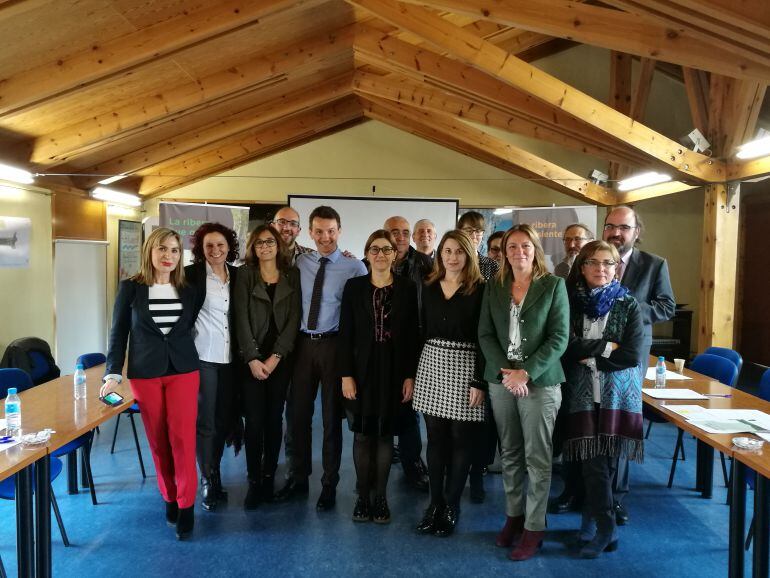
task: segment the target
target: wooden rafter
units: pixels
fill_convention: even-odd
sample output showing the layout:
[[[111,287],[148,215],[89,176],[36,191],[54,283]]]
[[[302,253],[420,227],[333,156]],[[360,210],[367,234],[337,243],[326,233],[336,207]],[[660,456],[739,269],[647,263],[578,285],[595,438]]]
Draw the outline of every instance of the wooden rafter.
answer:
[[[353,36],[353,27],[349,26],[339,30],[323,34],[287,49],[246,61],[200,79],[190,85],[174,86],[159,94],[144,95],[131,104],[42,136],[35,141],[30,161],[41,166],[55,165],[138,131],[142,131],[156,123],[170,121],[178,117],[244,93],[285,81],[287,76],[301,66],[317,65],[327,59],[332,59],[349,52]]]
[[[433,13],[421,8],[389,0],[347,0],[352,4],[362,7],[386,21],[430,41],[434,45],[475,67],[497,76],[506,83],[578,118],[606,133],[622,140],[668,165],[687,176],[706,181],[722,181],[726,172],[722,163],[688,150],[677,143],[620,113],[548,74],[532,66],[491,44],[443,20]]]
[[[631,55],[616,51],[611,51],[610,56],[610,86],[609,105],[615,110],[625,115],[630,115],[632,94],[632,67],[633,61]],[[621,169],[620,163],[611,162],[609,166],[609,177],[610,181],[618,180]]]
[[[640,64],[640,72],[634,90],[632,98],[631,109],[629,115],[632,120],[639,122],[643,122],[652,85],[653,78],[657,63],[654,59],[646,58],[642,58]]]
[[[498,0],[493,3],[486,0],[405,0],[411,3],[426,5],[463,14],[469,14],[504,24],[602,47],[737,77],[770,80],[770,50],[759,53],[746,53],[734,45],[715,45],[712,41],[692,35],[687,28],[666,26],[653,18],[567,0]]]
[[[196,150],[179,156],[170,161],[149,167],[137,173],[144,177],[139,192],[143,195],[155,195],[178,187],[204,176],[210,175],[276,151],[283,150],[292,143],[305,142],[310,138],[341,125],[361,118],[362,114],[360,103],[356,97],[347,97],[334,102],[287,118]]]
[[[427,139],[527,179],[536,179],[539,184],[578,199],[603,205],[612,204],[615,198],[610,191],[592,183],[580,176],[489,134],[451,117],[411,107],[372,96],[363,98],[365,115]]]
[[[351,93],[351,73],[343,76],[319,83],[292,94],[287,94],[279,98],[273,98],[237,112],[223,116],[216,122],[143,147],[136,151],[85,169],[84,173],[99,175],[88,179],[80,184],[89,189],[106,175],[129,174],[157,165],[200,148],[233,136],[296,114],[310,109],[314,109],[339,99]]]
[[[262,0],[256,1],[229,0],[213,3],[205,8],[131,33],[85,50],[33,68],[8,78],[0,79],[0,115],[20,112],[32,106],[70,91],[119,74],[128,72],[134,68],[157,58],[170,56],[181,50],[188,48],[251,24],[271,14],[320,2],[320,0]]]
[[[426,110],[446,114],[513,133],[553,143],[563,147],[600,158],[622,162],[629,162],[629,157],[617,155],[607,149],[583,142],[545,125],[489,107],[459,95],[439,90],[434,87],[416,82],[398,75],[380,76],[363,72],[357,72],[353,81],[354,92],[365,96],[369,95],[390,100]]]
[[[392,37],[384,36],[375,31],[362,29],[355,39],[356,56],[362,61],[395,73],[404,75],[430,88],[438,88],[509,115],[527,120],[573,139],[589,148],[602,148],[610,154],[627,159],[629,164],[642,165],[650,163],[664,165],[648,155],[564,112],[513,88],[492,75],[425,48],[421,49]]]
[[[709,77],[705,72],[686,67],[682,67],[685,88],[689,104],[692,119],[694,125],[704,136],[708,134],[709,120],[708,113],[709,91]]]
[[[749,81],[734,79],[712,74],[710,84],[709,100],[710,105],[707,137],[712,146],[712,150],[721,157],[731,157],[735,152],[736,147],[742,143],[753,139],[760,109],[766,92],[767,85],[756,81]]]

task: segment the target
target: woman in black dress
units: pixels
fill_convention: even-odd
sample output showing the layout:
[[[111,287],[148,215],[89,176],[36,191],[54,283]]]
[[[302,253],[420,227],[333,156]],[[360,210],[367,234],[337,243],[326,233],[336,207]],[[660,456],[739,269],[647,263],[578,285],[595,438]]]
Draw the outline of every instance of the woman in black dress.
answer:
[[[459,514],[459,502],[467,477],[478,432],[484,421],[485,383],[482,378],[482,359],[478,349],[477,330],[481,307],[483,281],[474,249],[469,239],[461,230],[446,232],[439,245],[433,273],[428,277],[422,295],[422,316],[424,344],[420,358],[415,385],[413,407],[424,414],[428,439],[427,454],[431,500],[423,519],[416,528],[419,533],[448,536],[453,533]]]
[[[353,278],[346,283],[341,304],[338,361],[349,427],[354,433],[353,454],[357,477],[358,498],[354,507],[353,520],[359,522],[372,520],[377,523],[387,523],[391,519],[386,497],[386,487],[392,460],[392,447],[399,406],[411,400],[417,363],[418,331],[417,287],[409,279],[394,276],[391,269],[397,255],[395,243],[389,231],[377,230],[368,238],[364,252],[370,267],[369,275]]]

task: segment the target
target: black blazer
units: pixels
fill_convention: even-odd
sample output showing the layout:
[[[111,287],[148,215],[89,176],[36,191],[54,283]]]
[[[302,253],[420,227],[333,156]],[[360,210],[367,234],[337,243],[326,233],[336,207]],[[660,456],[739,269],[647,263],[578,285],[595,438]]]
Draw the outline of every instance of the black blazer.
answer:
[[[345,286],[342,298],[337,353],[337,364],[340,376],[347,377],[352,376],[358,384],[363,383],[366,378],[370,355],[374,339],[374,315],[371,300],[371,274],[349,279]],[[405,378],[415,378],[419,353],[419,342],[417,296],[417,289],[413,282],[403,277],[394,276],[393,284],[394,288],[391,313],[391,332],[394,348],[394,366],[393,376],[400,387]]]
[[[651,341],[653,324],[671,319],[675,313],[676,305],[667,264],[665,260],[659,256],[641,251],[635,248],[622,278],[621,283],[628,288],[639,304],[646,340]]]
[[[149,287],[132,280],[124,280],[120,284],[114,307],[112,328],[110,335],[105,375],[122,373],[127,345],[129,349],[127,378],[154,378],[167,375],[173,367],[174,373],[186,373],[199,369],[199,360],[193,337],[194,324],[200,307],[198,291],[189,284],[177,290],[183,307],[181,316],[168,335],[164,335],[153,320],[149,310]]]
[[[196,311],[200,311],[205,301],[206,293],[206,263],[204,262],[192,264],[185,267],[185,279],[196,291]],[[234,307],[234,298],[235,284],[238,273],[238,268],[226,262],[230,281],[229,286],[230,303],[229,312],[229,320],[231,351],[234,356],[238,353],[237,343],[237,337],[233,321]]]

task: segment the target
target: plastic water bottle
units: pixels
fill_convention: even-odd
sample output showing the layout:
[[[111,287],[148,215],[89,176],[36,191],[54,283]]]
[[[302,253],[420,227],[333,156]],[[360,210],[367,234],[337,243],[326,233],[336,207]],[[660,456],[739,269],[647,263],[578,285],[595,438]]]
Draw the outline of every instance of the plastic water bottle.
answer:
[[[74,374],[74,399],[77,400],[86,398],[87,393],[86,380],[86,375],[83,364],[77,364],[75,373]]]
[[[657,362],[655,376],[655,388],[666,388],[666,370],[665,359],[663,356],[659,356]]]
[[[6,436],[17,437],[21,434],[21,403],[17,393],[17,388],[9,388],[5,403],[5,415],[7,422]]]

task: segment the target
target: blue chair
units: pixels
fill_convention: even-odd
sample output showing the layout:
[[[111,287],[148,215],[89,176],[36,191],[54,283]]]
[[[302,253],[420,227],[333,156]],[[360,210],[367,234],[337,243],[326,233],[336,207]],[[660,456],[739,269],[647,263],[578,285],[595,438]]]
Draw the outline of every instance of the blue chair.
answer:
[[[35,387],[29,374],[22,370],[17,368],[2,368],[0,371],[0,398],[4,399],[7,395],[8,389],[14,387],[20,392]],[[0,481],[0,499],[15,500],[15,475]],[[51,487],[51,503],[62,537],[65,546],[69,546],[69,541],[66,534],[53,490]],[[50,463],[50,479],[52,483],[62,471],[62,462],[58,458],[52,457]]]
[[[73,453],[76,456],[77,449],[81,450],[82,485],[89,488],[93,505],[97,505],[98,503],[96,496],[90,459],[91,451],[94,435],[94,431],[90,431],[76,439],[66,444],[52,453],[53,457],[59,457],[68,456]],[[82,355],[77,359],[76,364],[82,364],[85,369],[104,363],[106,359],[104,355],[100,353],[91,353]],[[77,493],[77,488],[70,487],[70,493]],[[75,462],[71,462],[67,465],[70,467]]]
[[[733,362],[733,364],[737,367],[739,376],[742,368],[743,362],[742,356],[738,352],[728,348],[712,346],[708,348],[704,351],[704,354],[714,355],[726,358]],[[736,378],[736,384],[737,382],[737,376]]]
[[[763,374],[760,380],[759,387],[759,397],[765,401],[770,401],[770,368],[763,373]],[[748,486],[752,491],[755,489],[756,473],[754,470],[747,468],[746,475],[746,482]],[[745,543],[745,550],[748,551],[750,547],[754,531],[754,519],[752,518]]]
[[[725,385],[734,387],[737,381],[738,373],[738,368],[731,360],[726,357],[705,353],[696,356],[689,367],[694,371],[717,380]],[[671,488],[673,483],[676,468],[677,456],[680,449],[683,449],[683,437],[684,431],[679,429],[672,465],[669,478],[668,487]],[[720,452],[720,458],[725,486],[729,488],[729,479],[724,454]]]
[[[114,432],[111,448],[111,454],[114,454],[115,445],[121,416],[125,414],[128,416],[131,424],[141,471],[143,478],[146,478],[146,474],[136,428],[134,419],[134,415],[141,413],[137,403],[133,403],[130,407],[119,414],[116,417]],[[92,365],[97,365],[105,362],[106,358],[102,355],[102,359]],[[88,354],[92,356],[96,354]]]

